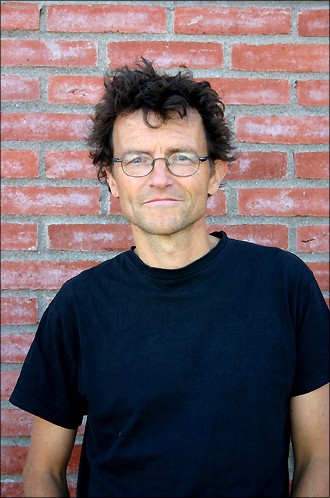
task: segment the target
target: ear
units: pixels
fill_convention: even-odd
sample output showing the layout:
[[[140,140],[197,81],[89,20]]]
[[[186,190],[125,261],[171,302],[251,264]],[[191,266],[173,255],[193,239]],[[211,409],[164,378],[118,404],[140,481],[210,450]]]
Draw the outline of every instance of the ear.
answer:
[[[219,188],[221,183],[227,172],[228,168],[228,164],[223,161],[219,160],[214,162],[214,171],[211,177],[210,176],[208,194],[210,195],[214,195],[217,191]]]
[[[107,183],[108,183],[111,194],[112,195],[117,198],[119,198],[119,193],[116,180],[115,179],[112,172],[107,168],[106,172],[107,178]]]

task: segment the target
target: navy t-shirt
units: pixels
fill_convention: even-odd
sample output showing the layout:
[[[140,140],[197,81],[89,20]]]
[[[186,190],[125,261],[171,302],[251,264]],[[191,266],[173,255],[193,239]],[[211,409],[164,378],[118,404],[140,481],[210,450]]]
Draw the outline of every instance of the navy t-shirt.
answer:
[[[291,253],[228,238],[224,232],[214,234],[221,240],[209,253],[184,268],[173,270],[152,268],[144,264],[132,250],[81,273],[63,286],[44,314],[10,401],[23,409],[60,426],[71,428],[79,426],[85,413],[87,418],[78,479],[78,497],[116,497],[288,496],[289,403],[290,397],[307,393],[327,383],[329,378],[328,345],[328,309],[312,273],[302,261]]]

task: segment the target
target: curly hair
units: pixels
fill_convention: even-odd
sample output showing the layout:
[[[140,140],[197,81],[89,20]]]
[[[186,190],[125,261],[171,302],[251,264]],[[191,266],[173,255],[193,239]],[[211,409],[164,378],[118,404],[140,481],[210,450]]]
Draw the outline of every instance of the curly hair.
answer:
[[[89,154],[98,170],[98,178],[101,183],[105,183],[106,177],[106,168],[112,168],[113,152],[113,129],[115,121],[118,116],[128,115],[142,109],[144,121],[148,126],[152,127],[148,120],[149,113],[156,115],[163,123],[176,113],[182,118],[187,115],[189,108],[195,109],[201,116],[206,136],[211,168],[214,167],[213,162],[219,159],[226,162],[235,160],[233,152],[232,135],[224,115],[225,107],[216,91],[212,89],[210,83],[206,81],[194,81],[191,71],[178,72],[175,76],[157,73],[150,61],[141,57],[142,62],[136,62],[134,69],[127,66],[127,65],[110,73],[106,72],[104,78],[105,91],[101,100],[95,107],[95,114],[91,117],[93,125],[90,134],[87,138],[87,143],[92,149]]]

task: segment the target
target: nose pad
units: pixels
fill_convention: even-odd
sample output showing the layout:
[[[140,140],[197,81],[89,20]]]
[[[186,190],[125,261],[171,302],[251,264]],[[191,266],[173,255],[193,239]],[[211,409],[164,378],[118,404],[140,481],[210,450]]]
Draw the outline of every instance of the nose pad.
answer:
[[[172,178],[168,165],[169,164],[167,159],[165,158],[155,158],[153,161],[152,166],[153,164],[153,169],[150,175],[151,179],[152,177],[152,182],[160,183],[164,183],[164,181],[168,182],[168,180]],[[156,161],[161,161],[159,160],[163,161],[163,165],[157,164],[156,165]]]
[[[161,157],[159,158],[154,158],[152,162],[153,169],[155,169],[156,163],[156,161],[164,161],[166,168],[167,172],[169,172],[169,163],[167,159],[165,158],[161,158]]]

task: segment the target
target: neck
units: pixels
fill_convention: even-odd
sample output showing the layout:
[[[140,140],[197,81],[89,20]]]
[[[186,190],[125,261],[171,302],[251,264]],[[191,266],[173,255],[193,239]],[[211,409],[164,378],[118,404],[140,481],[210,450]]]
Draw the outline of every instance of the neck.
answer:
[[[133,234],[136,246],[135,252],[144,263],[151,267],[167,269],[175,269],[182,268],[202,257],[206,254],[218,243],[218,239],[208,234],[205,226],[205,231],[194,234],[187,234],[182,231],[176,234],[168,235],[155,235],[142,233],[133,226],[132,227]]]

